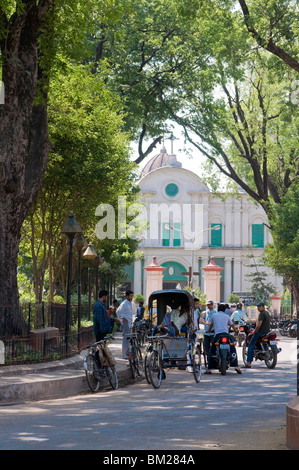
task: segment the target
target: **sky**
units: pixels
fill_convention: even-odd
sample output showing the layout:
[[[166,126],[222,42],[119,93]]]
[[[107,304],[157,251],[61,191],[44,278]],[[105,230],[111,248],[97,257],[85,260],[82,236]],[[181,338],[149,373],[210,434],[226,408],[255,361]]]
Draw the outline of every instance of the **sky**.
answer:
[[[173,132],[174,137],[179,140],[173,141],[173,154],[176,155],[178,161],[182,163],[183,168],[187,169],[194,172],[199,176],[203,175],[203,171],[202,167],[205,159],[197,149],[190,144],[187,146],[188,152],[186,149],[186,145],[184,141],[184,137],[180,129],[176,128]],[[148,161],[156,155],[159,154],[162,147],[165,146],[168,155],[171,155],[172,143],[166,136],[163,143],[157,144],[156,148],[151,152],[151,154],[142,161],[139,166],[141,171]],[[138,156],[137,144],[132,146],[133,150],[133,159],[135,160]]]

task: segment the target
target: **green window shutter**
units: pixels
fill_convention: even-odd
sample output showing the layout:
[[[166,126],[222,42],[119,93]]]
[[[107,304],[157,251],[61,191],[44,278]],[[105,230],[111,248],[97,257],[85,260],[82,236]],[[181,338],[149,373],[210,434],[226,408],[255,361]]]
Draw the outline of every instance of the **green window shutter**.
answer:
[[[264,225],[262,224],[252,224],[252,244],[255,247],[263,248],[264,246]]]
[[[173,233],[173,246],[180,246],[181,244],[181,225],[179,222],[175,222],[173,225],[174,228]]]
[[[221,247],[222,245],[222,225],[218,223],[213,223],[215,224],[211,224],[211,228],[215,227],[216,226],[220,226],[220,229],[216,230],[211,230],[211,246],[216,247]]]
[[[170,242],[170,235],[169,222],[163,222],[162,225],[162,246],[169,246]]]

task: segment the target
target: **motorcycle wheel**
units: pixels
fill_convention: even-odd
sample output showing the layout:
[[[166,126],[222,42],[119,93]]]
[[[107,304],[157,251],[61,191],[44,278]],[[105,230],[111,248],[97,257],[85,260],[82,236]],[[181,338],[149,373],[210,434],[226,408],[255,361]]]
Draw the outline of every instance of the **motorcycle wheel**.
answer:
[[[221,356],[220,371],[221,375],[226,375],[227,367],[227,359],[222,357]]]
[[[202,371],[201,362],[201,352],[199,346],[196,350],[195,354],[193,355],[191,360],[193,369],[193,373],[195,381],[198,383],[200,382],[201,378]]]
[[[289,336],[293,338],[296,338],[297,336],[297,329],[290,329]]]
[[[268,368],[271,369],[275,368],[275,367],[277,363],[277,353],[276,348],[270,347],[268,350],[268,352],[270,356],[268,359],[265,359],[265,363]]]

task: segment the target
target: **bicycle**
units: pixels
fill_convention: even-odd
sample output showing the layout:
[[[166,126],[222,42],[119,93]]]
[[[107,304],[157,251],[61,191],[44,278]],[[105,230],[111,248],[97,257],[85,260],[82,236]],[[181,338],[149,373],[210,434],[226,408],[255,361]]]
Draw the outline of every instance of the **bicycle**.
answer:
[[[141,376],[141,371],[143,367],[143,360],[140,346],[137,339],[137,335],[134,333],[132,334],[126,335],[127,339],[129,339],[129,344],[128,353],[129,363],[132,375],[134,379],[138,376]]]
[[[118,389],[118,379],[114,364],[112,366],[111,356],[107,358],[107,348],[106,344],[108,337],[105,337],[103,340],[93,343],[87,346],[88,352],[84,360],[84,366],[87,382],[90,389],[93,393],[97,392],[100,388],[102,382],[107,379],[112,389]],[[103,359],[101,364],[100,356]]]
[[[163,376],[163,339],[160,335],[160,337],[149,337],[148,339],[151,345],[151,350],[145,357],[145,373],[147,381],[152,384],[155,389],[159,388],[161,384]]]

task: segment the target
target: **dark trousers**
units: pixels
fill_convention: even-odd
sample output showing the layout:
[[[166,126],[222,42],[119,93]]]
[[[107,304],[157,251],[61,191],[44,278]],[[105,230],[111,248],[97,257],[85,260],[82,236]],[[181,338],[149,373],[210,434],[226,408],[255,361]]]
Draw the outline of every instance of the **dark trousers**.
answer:
[[[215,367],[214,362],[214,358],[211,356],[215,355],[216,349],[215,343],[223,336],[223,333],[221,333],[214,336],[210,349],[208,360],[208,369],[211,369]],[[235,359],[229,364],[233,367],[238,367],[238,363],[237,354],[236,350],[235,345],[230,345],[230,350],[231,354],[235,353]],[[235,342],[235,339],[230,335],[226,335],[231,343]]]

